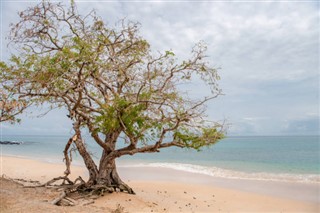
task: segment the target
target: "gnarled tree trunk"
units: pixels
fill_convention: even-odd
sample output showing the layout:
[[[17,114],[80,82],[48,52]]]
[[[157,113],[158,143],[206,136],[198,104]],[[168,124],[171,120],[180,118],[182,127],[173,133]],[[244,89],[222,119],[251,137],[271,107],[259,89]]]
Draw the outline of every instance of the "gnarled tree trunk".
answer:
[[[67,177],[70,173],[70,161],[67,155],[67,151],[70,146],[70,140],[74,142],[82,158],[89,173],[89,179],[86,184],[85,188],[92,189],[104,189],[102,188],[113,189],[110,191],[115,191],[118,189],[121,191],[125,191],[130,194],[134,194],[134,191],[126,184],[122,181],[118,174],[115,160],[116,156],[114,154],[115,144],[114,142],[116,137],[120,133],[116,132],[110,135],[106,140],[112,146],[108,146],[108,150],[104,149],[100,160],[99,169],[97,167],[95,163],[86,148],[81,136],[81,134],[79,122],[75,122],[73,126],[75,134],[69,141],[65,149],[65,157],[67,169],[65,173]]]
[[[120,189],[120,191],[126,191],[130,194],[134,194],[134,191],[126,184],[122,181],[118,174],[114,156],[112,156],[112,152],[107,153],[106,151],[103,151],[103,153],[100,161],[98,177],[97,178],[97,183],[103,185],[109,186]]]
[[[98,174],[99,173],[97,167],[89,153],[87,151],[82,140],[81,136],[80,136],[73,142],[75,142],[77,149],[82,157],[86,167],[89,172],[89,179],[87,183],[90,185],[95,184],[96,184],[97,180]]]
[[[80,126],[80,122],[78,121],[73,124],[73,128],[75,132],[75,134],[73,138],[72,139],[73,141],[76,145],[77,149],[81,156],[89,173],[89,179],[87,183],[88,185],[92,185],[96,184],[97,180],[98,173],[98,169],[95,163],[90,155],[87,150],[83,142],[81,135]],[[68,170],[68,166],[67,164],[67,168]]]

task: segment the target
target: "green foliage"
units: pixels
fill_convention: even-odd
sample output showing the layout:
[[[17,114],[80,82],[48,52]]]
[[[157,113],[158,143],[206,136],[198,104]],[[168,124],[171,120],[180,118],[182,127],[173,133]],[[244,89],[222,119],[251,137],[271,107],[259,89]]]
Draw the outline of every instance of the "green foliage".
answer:
[[[143,114],[145,108],[145,104],[136,104],[134,105],[125,99],[123,98],[116,98],[111,105],[107,105],[103,108],[102,115],[95,117],[95,123],[99,126],[99,130],[107,134],[111,133],[117,129],[121,127],[121,125],[125,126],[125,130],[128,135],[136,137],[139,135],[139,130],[145,127],[146,118]]]
[[[101,112],[101,115],[100,115],[95,118],[95,123],[98,127],[96,130],[96,131],[101,132],[105,134],[108,134],[114,131],[120,127],[120,123],[117,117],[117,115],[116,111],[114,107],[111,106]]]
[[[174,132],[174,140],[178,141],[186,145],[185,146],[185,147],[190,148],[197,149],[195,150],[200,150],[201,147],[213,145],[214,144],[220,140],[224,138],[224,134],[215,127],[211,127],[213,128],[203,128],[196,132],[191,130],[187,128],[181,128]]]
[[[166,56],[175,56],[175,54],[171,51],[165,51]]]

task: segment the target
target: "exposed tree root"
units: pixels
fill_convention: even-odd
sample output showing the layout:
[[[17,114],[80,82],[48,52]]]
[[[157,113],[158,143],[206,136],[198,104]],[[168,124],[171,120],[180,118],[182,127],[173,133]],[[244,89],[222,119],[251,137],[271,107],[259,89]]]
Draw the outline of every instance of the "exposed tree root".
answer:
[[[88,205],[94,203],[94,200],[102,196],[106,193],[111,193],[119,191],[124,192],[131,194],[135,194],[133,190],[127,185],[123,183],[116,185],[111,185],[109,186],[105,184],[100,183],[100,184],[91,185],[85,182],[80,176],[73,181],[71,181],[68,177],[64,176],[57,177],[43,184],[38,181],[27,180],[21,179],[13,179],[4,175],[2,177],[19,184],[26,188],[37,188],[39,187],[54,188],[58,191],[61,191],[61,195],[50,202],[54,205],[63,206]],[[59,184],[55,183],[59,181],[63,182]],[[32,185],[26,185],[26,183],[30,184]]]
[[[11,178],[4,174],[3,173],[2,178],[3,178],[7,180],[11,181],[24,187],[34,187],[35,185],[39,185],[40,183],[39,181],[29,180],[21,179],[17,178],[15,179]],[[27,185],[24,184],[31,184],[31,186]]]
[[[49,186],[57,181],[62,180],[63,180],[62,184],[60,185],[66,185],[65,182],[68,182],[69,185],[74,185],[74,181],[73,183],[67,176],[59,176],[61,177],[53,178],[53,179],[49,181],[44,184],[40,185],[41,186]]]

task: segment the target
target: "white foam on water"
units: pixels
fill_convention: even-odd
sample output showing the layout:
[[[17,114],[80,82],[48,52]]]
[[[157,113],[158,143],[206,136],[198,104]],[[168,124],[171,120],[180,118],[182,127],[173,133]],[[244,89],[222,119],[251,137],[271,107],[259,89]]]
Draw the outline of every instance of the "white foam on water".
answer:
[[[203,166],[191,164],[173,163],[142,163],[138,164],[132,164],[128,165],[124,164],[120,167],[142,167],[163,168],[167,168],[176,170],[181,171],[193,173],[206,175],[214,177],[234,179],[258,180],[271,181],[293,182],[314,183],[320,183],[320,175],[316,174],[290,174],[284,173],[280,174],[276,173],[267,173],[263,172],[255,173],[250,173],[238,171],[224,169],[216,167]]]

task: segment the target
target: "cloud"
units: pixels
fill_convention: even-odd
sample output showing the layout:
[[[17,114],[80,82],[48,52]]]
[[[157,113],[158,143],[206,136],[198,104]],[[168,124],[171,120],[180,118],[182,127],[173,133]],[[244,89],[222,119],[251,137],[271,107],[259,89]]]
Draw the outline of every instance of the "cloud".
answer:
[[[315,135],[319,135],[320,133],[320,129],[319,122],[320,118],[319,116],[315,116],[313,117],[308,117],[300,119],[296,119],[288,121],[286,123],[283,127],[283,132],[290,134],[294,134],[299,135],[304,134]]]
[[[233,124],[230,130],[230,134],[290,134],[295,132],[306,133],[313,133],[318,124],[305,116],[309,114],[319,115],[319,26],[319,8],[317,3],[311,2],[167,2],[120,2],[78,1],[78,8],[81,13],[87,13],[95,8],[97,12],[110,26],[123,17],[141,23],[141,35],[149,41],[153,50],[163,51],[172,49],[180,60],[189,57],[191,49],[197,41],[204,40],[208,45],[207,59],[212,66],[223,68],[219,72],[222,78],[220,85],[226,95],[212,101],[208,106],[208,118],[219,120],[227,118],[229,123]],[[6,25],[17,20],[16,12],[33,3],[7,2],[2,3],[1,13],[3,22],[3,32],[7,31]],[[196,96],[208,95],[208,88],[196,82],[192,85],[188,85],[188,90]],[[4,58],[8,57],[4,41],[1,52]]]

